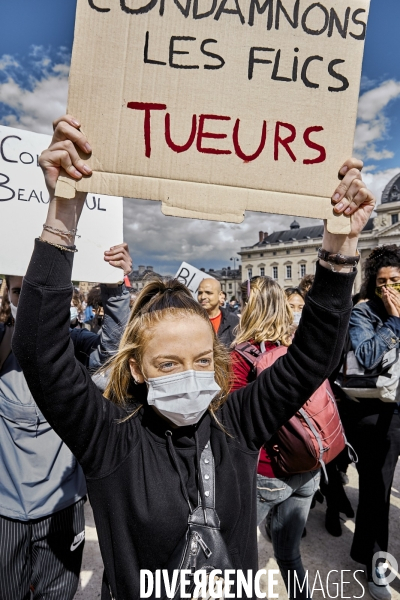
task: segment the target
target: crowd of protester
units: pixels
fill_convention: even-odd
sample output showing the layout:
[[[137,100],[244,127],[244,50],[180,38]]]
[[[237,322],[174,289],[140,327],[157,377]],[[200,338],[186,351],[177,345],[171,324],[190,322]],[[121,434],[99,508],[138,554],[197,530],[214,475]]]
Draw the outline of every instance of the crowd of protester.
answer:
[[[93,510],[105,569],[101,599],[139,599],[139,570],[178,569],[182,564],[199,569],[215,568],[257,571],[257,525],[272,545],[289,597],[310,598],[308,586],[296,588],[291,572],[303,583],[307,572],[299,551],[309,512],[316,500],[327,502],[325,526],[330,535],[341,536],[340,514],[355,516],[344,489],[347,466],[358,456],[359,498],[351,557],[364,567],[370,594],[377,600],[391,600],[390,587],[383,582],[384,560],[375,560],[376,553],[388,551],[390,491],[400,448],[400,423],[397,399],[385,401],[371,389],[368,397],[354,398],[345,391],[344,366],[351,351],[364,374],[379,373],[385,356],[392,350],[399,361],[400,333],[400,248],[393,245],[376,248],[365,263],[365,280],[353,306],[351,297],[358,260],[357,239],[373,209],[374,199],[362,183],[359,161],[349,159],[341,169],[342,182],[333,196],[336,211],[352,215],[352,230],[349,236],[336,236],[325,231],[315,275],[307,275],[297,287],[284,290],[271,277],[255,276],[241,285],[241,305],[233,298],[229,302],[216,279],[203,279],[195,297],[178,280],[151,280],[138,295],[130,292],[120,280],[133,268],[126,243],[105,252],[105,259],[117,269],[116,284],[96,285],[86,297],[70,285],[75,236],[84,195],[68,201],[53,197],[60,166],[75,168],[75,178],[87,172],[70,139],[85,152],[86,139],[69,116],[56,123],[53,143],[40,160],[51,198],[45,229],[38,240],[25,278],[8,275],[0,310],[0,600],[72,600],[77,589],[84,545],[84,505],[88,493]],[[278,432],[329,379],[349,445],[325,466],[281,475],[272,459]],[[282,355],[269,368],[257,373],[251,358],[265,355],[281,347]]]

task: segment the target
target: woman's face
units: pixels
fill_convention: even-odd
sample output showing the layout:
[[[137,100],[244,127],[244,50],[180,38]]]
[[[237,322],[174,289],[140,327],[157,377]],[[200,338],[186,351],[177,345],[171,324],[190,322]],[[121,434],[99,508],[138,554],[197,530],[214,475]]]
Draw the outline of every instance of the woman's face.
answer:
[[[167,317],[153,327],[150,339],[146,343],[142,359],[142,371],[133,358],[129,362],[132,376],[139,383],[143,383],[145,379],[164,376],[189,370],[204,371],[214,371],[213,344],[213,335],[210,327],[201,317],[194,315],[183,318]]]
[[[400,282],[400,268],[396,267],[382,267],[378,272],[376,278],[376,286],[378,287],[386,285]]]
[[[303,297],[298,294],[293,294],[288,298],[288,302],[292,312],[301,312],[303,308],[305,303]]]

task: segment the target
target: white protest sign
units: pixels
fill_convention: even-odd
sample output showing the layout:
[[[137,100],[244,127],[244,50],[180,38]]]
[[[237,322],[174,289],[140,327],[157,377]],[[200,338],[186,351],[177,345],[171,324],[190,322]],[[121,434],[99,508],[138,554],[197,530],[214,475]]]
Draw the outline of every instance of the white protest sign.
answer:
[[[344,161],[352,156],[363,52],[370,0],[159,0],[78,0],[69,87],[68,112],[79,120],[93,150],[90,162],[94,174],[77,182],[67,177],[60,179],[57,191],[62,197],[74,197],[75,189],[161,201],[164,214],[225,221],[242,222],[246,210],[269,212],[328,219],[328,230],[336,232],[350,232],[349,218],[334,216],[331,199],[338,183],[338,172]]]
[[[185,262],[182,262],[175,276],[175,278],[185,285],[190,291],[197,301],[197,296],[198,288],[202,280],[210,278],[215,279],[215,278],[208,274]]]
[[[0,274],[25,275],[32,252],[35,238],[40,235],[47,214],[48,194],[42,172],[38,164],[38,158],[43,150],[49,146],[51,140],[50,136],[7,127],[0,125]],[[88,194],[78,227],[81,238],[77,238],[76,243],[78,250],[74,257],[73,280],[111,283],[122,279],[122,272],[110,266],[103,258],[104,251],[123,241],[123,201],[121,197],[117,197]]]

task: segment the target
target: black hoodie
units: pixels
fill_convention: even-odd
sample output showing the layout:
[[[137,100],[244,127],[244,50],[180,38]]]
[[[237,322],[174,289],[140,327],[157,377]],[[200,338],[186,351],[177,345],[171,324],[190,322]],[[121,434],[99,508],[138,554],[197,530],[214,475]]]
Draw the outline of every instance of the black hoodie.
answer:
[[[82,365],[76,361],[69,331],[72,254],[37,240],[22,290],[13,347],[35,400],[51,425],[79,460],[85,473],[108,583],[116,600],[133,600],[139,598],[139,569],[162,569],[187,528],[188,506],[182,493],[178,474],[168,451],[165,434],[168,427],[146,404],[137,416],[121,424],[126,412],[103,397]],[[235,568],[258,570],[256,528],[256,468],[259,450],[265,441],[297,411],[334,369],[339,360],[351,309],[351,292],[355,274],[334,273],[317,265],[315,281],[308,297],[294,342],[287,353],[249,385],[232,393],[217,415],[230,435],[226,434],[207,413],[196,426],[174,429],[172,439],[191,501],[197,506],[196,453],[195,430],[201,451],[210,438],[215,461],[216,479],[216,509],[221,522],[221,531],[228,547]],[[104,584],[102,598],[110,598],[108,587]],[[145,398],[146,391],[142,387],[141,394]]]

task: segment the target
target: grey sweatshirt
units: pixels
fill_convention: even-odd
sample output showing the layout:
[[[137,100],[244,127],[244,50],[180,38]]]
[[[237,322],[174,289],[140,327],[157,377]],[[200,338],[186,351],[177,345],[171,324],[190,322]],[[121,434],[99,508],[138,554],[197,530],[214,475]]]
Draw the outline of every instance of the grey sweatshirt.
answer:
[[[46,517],[75,503],[86,494],[86,484],[82,470],[72,453],[50,426],[34,401],[15,355],[11,351],[0,370],[0,516],[25,521]],[[74,329],[71,333],[75,348],[75,354],[85,366],[98,368],[117,347],[121,332],[129,317],[129,293],[124,286],[109,288],[102,286],[102,291],[105,314],[104,325],[100,335],[91,334],[86,331],[82,336]],[[0,322],[0,345],[5,332],[5,325]],[[82,356],[87,356],[87,361],[82,360]]]

